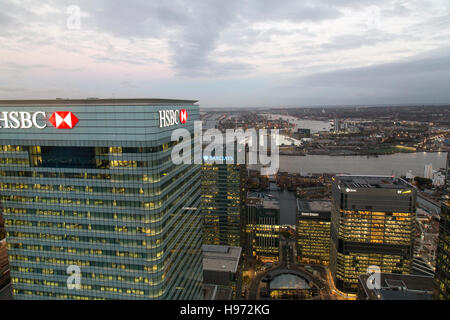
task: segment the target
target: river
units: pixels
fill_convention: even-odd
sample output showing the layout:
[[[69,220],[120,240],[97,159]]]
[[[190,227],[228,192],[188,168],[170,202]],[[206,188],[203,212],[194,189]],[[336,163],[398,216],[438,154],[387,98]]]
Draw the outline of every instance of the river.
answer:
[[[305,174],[312,173],[341,173],[356,174],[379,175],[394,175],[398,176],[405,175],[408,170],[412,170],[413,175],[424,176],[424,165],[431,163],[434,169],[445,168],[447,152],[419,152],[417,153],[400,153],[389,155],[381,155],[377,157],[357,156],[337,156],[317,155],[295,156],[280,156],[280,171],[284,172]]]

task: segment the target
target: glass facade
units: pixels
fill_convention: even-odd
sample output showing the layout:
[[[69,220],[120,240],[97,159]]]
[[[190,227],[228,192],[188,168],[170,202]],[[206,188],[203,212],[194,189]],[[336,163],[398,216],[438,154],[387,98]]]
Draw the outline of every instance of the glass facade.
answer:
[[[330,231],[331,223],[330,219],[331,211],[320,211],[313,212],[310,203],[326,203],[328,210],[330,209],[329,202],[314,201],[314,202],[303,201],[297,200],[297,230],[296,245],[298,262],[305,264],[317,264],[328,265],[330,258]]]
[[[267,200],[260,198],[251,198],[251,195],[247,200],[247,209],[245,217],[244,238],[245,236],[244,246],[247,256],[255,258],[262,261],[278,261],[279,257],[280,217],[280,213],[279,202],[272,200]]]
[[[443,204],[441,208],[439,237],[436,255],[435,293],[435,298],[442,300],[450,300],[450,258],[449,260],[450,252],[450,201],[447,199]],[[446,192],[447,198],[450,194],[450,151],[447,154],[446,179]]]
[[[202,165],[202,177],[201,181],[202,197],[202,208],[204,219],[204,244],[214,245],[241,246],[241,217],[245,208],[246,186],[246,166],[237,164],[210,164],[206,163]]]
[[[191,102],[186,102],[181,105],[141,101],[135,104],[115,100],[115,105],[102,104],[101,100],[85,105],[66,100],[57,106],[12,105],[4,106],[3,110],[44,111],[48,116],[61,108],[69,109],[79,118],[79,122],[73,129],[59,130],[50,126],[43,129],[0,129],[0,203],[5,219],[14,299],[201,299],[202,269],[201,245],[202,241],[200,202],[200,165],[175,165],[171,160],[171,151],[178,142],[171,142],[171,131],[179,126],[188,129],[193,136],[193,121],[199,118],[198,107]],[[158,111],[182,108],[188,109],[189,122],[170,128],[159,128]],[[70,289],[67,284],[68,277],[67,268],[71,265],[79,266],[81,273],[81,289]]]
[[[371,177],[337,176],[333,182],[331,226],[331,239],[330,264],[336,287],[340,291],[348,293],[357,293],[358,276],[367,273],[368,266],[378,266],[382,272],[391,273],[410,274],[412,266],[416,195],[414,188],[402,180],[391,177]]]
[[[436,255],[436,260],[435,291],[435,298],[442,300],[450,300],[450,203],[448,202],[443,204],[441,213],[439,237]]]

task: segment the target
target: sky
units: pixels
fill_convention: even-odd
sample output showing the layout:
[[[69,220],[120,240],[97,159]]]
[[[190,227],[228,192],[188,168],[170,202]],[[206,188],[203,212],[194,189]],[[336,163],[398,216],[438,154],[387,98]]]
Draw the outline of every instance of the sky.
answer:
[[[174,98],[199,100],[200,107],[277,107],[394,104],[434,104],[450,102],[450,0],[376,0],[226,0],[172,0],[168,1],[150,0],[0,0],[0,99],[77,98]]]

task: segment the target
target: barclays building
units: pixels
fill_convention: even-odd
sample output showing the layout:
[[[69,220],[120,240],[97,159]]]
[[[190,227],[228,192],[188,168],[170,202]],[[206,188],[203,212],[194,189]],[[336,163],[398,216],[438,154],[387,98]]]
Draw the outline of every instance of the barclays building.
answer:
[[[0,209],[5,219],[14,299],[202,299],[202,293],[202,224],[200,208],[200,165],[174,164],[171,160],[171,151],[179,141],[171,141],[172,130],[186,128],[194,136],[194,120],[199,120],[199,109],[196,101],[151,99],[102,99],[58,100],[20,100],[0,101]]]

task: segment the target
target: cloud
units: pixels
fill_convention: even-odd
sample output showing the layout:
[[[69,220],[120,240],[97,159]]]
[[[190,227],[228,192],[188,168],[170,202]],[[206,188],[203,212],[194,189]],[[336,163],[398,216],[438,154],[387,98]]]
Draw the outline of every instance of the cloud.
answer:
[[[195,97],[210,105],[227,103],[232,101],[234,105],[263,102],[280,97],[285,103],[310,102],[328,102],[399,99],[446,100],[448,95],[441,81],[447,79],[444,73],[447,63],[445,59],[450,31],[450,3],[446,0],[383,0],[319,0],[311,1],[233,0],[225,1],[195,0],[150,1],[146,0],[51,0],[45,1],[29,0],[25,2],[2,0],[0,6],[0,69],[2,73],[0,84],[4,87],[23,87],[42,96],[46,85],[68,95],[71,91],[79,95],[96,96],[126,87],[126,94],[143,96],[150,93],[160,97],[161,93],[178,95],[177,90],[187,94],[186,88],[190,88]],[[66,26],[68,15],[66,11],[70,5],[78,5],[82,11],[81,30],[68,30]],[[150,82],[153,89],[162,91],[149,92],[143,91]],[[46,81],[38,85],[35,80],[38,76]],[[19,95],[18,91],[11,90],[10,95]],[[228,88],[218,87],[225,82]]]
[[[323,4],[307,5],[290,1],[239,1],[235,0],[216,2],[206,0],[192,1],[177,0],[168,2],[140,1],[134,1],[132,6],[128,1],[121,0],[112,2],[103,0],[99,2],[83,3],[90,15],[89,25],[118,37],[133,38],[146,37],[162,39],[167,39],[170,49],[170,60],[173,68],[177,74],[185,77],[210,76],[226,76],[232,74],[239,74],[256,68],[247,62],[235,61],[220,62],[212,54],[220,43],[221,37],[226,30],[237,25],[243,28],[243,33],[251,36],[252,30],[247,27],[256,22],[287,20],[296,22],[305,21],[319,21],[336,18],[341,15],[340,11],[327,3]]]
[[[371,104],[394,103],[442,103],[450,101],[450,93],[447,88],[450,81],[450,55],[445,56],[436,56],[425,58],[415,58],[405,61],[374,65],[365,67],[345,69],[308,75],[293,79],[274,89],[285,91],[294,91],[298,93],[297,97],[308,104],[359,104],[364,103]]]
[[[364,83],[371,85],[388,85],[383,81],[387,78],[396,79],[405,79],[408,77],[414,77],[423,74],[433,74],[439,72],[443,72],[450,71],[450,54],[449,56],[437,57],[417,60],[413,58],[411,61],[390,63],[352,69],[347,69],[310,75],[299,78],[296,83],[302,86],[341,86],[356,85]],[[450,78],[450,72],[448,77]]]

